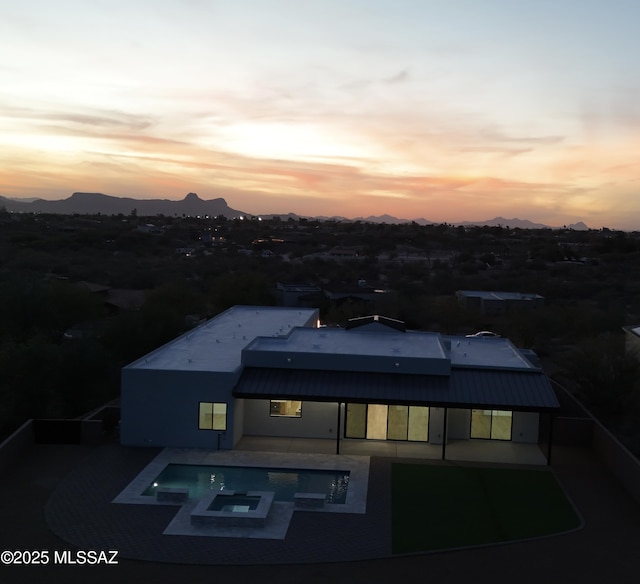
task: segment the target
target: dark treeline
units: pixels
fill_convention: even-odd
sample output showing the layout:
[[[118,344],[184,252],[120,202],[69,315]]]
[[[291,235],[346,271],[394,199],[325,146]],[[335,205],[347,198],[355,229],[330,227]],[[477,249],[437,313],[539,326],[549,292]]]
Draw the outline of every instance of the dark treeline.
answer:
[[[121,367],[234,304],[277,305],[277,282],[311,283],[321,290],[347,289],[362,286],[389,291],[364,302],[356,296],[338,303],[320,294],[317,304],[324,322],[337,325],[349,318],[376,312],[405,321],[410,328],[457,334],[490,329],[510,338],[517,346],[535,349],[550,374],[568,386],[602,418],[637,415],[637,361],[625,353],[622,326],[637,323],[640,318],[640,234],[606,230],[521,230],[506,226],[465,228],[450,225],[386,224],[301,220],[173,217],[26,215],[0,213],[0,437],[6,436],[29,417],[76,417],[118,396]],[[454,292],[467,289],[536,293],[545,297],[545,306],[539,310],[492,317],[462,308]]]

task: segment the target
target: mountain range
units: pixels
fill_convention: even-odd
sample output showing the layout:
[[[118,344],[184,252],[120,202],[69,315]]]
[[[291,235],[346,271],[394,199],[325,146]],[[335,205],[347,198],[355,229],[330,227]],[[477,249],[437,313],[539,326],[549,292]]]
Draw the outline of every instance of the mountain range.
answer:
[[[207,200],[201,199],[196,193],[188,193],[183,200],[155,199],[138,199],[112,196],[99,193],[91,193],[75,192],[67,199],[55,200],[34,199],[26,200],[0,196],[0,208],[13,213],[89,214],[154,216],[158,215],[173,216],[224,216],[228,218],[250,217],[254,215],[231,208],[223,197]],[[454,224],[465,226],[499,226],[515,228],[533,229],[550,228],[550,226],[516,218],[507,219],[500,216],[490,220],[473,222],[467,221]],[[415,219],[404,219],[385,214],[380,216],[357,217],[352,219],[338,216],[324,217],[314,217],[321,220],[354,221],[395,224],[414,222],[421,225],[436,224],[423,218]],[[293,213],[263,215],[264,218],[277,216],[283,219],[297,219],[301,217]],[[564,227],[576,230],[587,230],[590,228],[581,221]]]

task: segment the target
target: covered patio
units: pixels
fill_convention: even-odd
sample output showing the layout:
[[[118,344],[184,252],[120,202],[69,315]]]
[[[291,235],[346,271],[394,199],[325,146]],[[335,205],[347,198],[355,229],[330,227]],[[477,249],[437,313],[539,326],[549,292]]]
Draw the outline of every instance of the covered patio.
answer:
[[[448,462],[468,462],[506,464],[547,465],[547,459],[539,444],[532,444],[486,440],[450,440],[446,445],[446,457]],[[394,458],[404,458],[441,460],[442,456],[442,444],[412,443],[386,440],[382,441],[366,440],[342,439],[340,443],[340,453],[346,455],[371,456]],[[326,454],[334,454],[336,449],[336,441],[331,439],[316,439],[254,436],[243,436],[233,450]]]

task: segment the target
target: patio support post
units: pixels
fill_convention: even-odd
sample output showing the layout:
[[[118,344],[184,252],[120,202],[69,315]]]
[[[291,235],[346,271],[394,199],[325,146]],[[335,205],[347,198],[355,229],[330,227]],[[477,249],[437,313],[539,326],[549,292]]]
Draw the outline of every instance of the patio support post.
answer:
[[[547,457],[547,465],[551,465],[552,442],[553,436],[553,428],[554,416],[552,412],[549,412],[549,430],[548,434]]]
[[[447,435],[447,409],[445,406],[444,411],[444,421],[443,425],[442,442],[442,460],[445,460],[446,445]]]
[[[338,402],[337,415],[337,422],[336,445],[336,454],[340,454],[340,443],[341,421],[341,402]]]

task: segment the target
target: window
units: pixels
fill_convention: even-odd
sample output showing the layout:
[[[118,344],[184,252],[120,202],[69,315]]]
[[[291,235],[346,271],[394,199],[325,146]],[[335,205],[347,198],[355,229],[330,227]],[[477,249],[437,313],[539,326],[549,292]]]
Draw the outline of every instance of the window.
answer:
[[[218,403],[200,402],[199,409],[199,429],[210,430],[216,430],[223,431],[227,429],[227,403]]]
[[[359,438],[364,439],[366,435],[366,430],[367,408],[366,404],[350,403],[346,403],[346,413],[345,436],[347,438]]]
[[[428,442],[429,438],[429,407],[423,406],[410,406],[409,409],[408,432],[408,441],[415,441]]]
[[[281,417],[288,417],[301,418],[301,408],[302,402],[295,400],[270,400],[270,416]]]
[[[386,438],[389,440],[407,440],[408,432],[408,427],[409,407],[404,405],[388,405],[387,428],[387,434]]]
[[[512,422],[512,412],[500,410],[479,410],[473,409],[471,417],[471,432],[470,437],[475,438],[499,440],[511,440]]]
[[[383,404],[367,404],[367,426],[366,439],[372,439],[385,440],[387,437],[387,422],[388,406]]]

